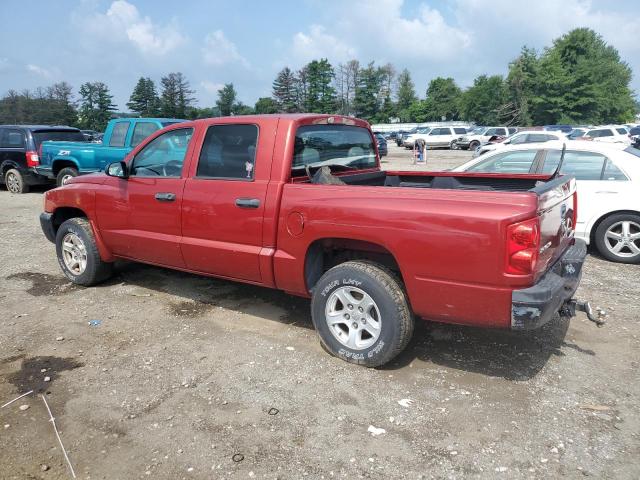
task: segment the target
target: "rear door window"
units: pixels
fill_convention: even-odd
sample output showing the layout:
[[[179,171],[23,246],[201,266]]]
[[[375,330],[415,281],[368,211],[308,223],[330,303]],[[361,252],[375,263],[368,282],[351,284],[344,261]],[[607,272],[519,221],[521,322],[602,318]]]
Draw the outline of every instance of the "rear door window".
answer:
[[[500,128],[496,129],[496,135],[506,136],[507,132],[505,128]]]
[[[613,132],[609,129],[596,129],[598,130],[594,130],[587,132],[586,136],[593,138],[598,138],[602,137],[613,136]]]
[[[625,128],[618,128],[616,129],[619,134],[623,135],[627,135],[628,132],[627,131]]]
[[[208,128],[200,154],[197,170],[196,177],[202,178],[252,180],[254,176],[256,149],[258,137],[258,126],[251,124],[243,125],[236,124],[232,125],[215,125]]]
[[[86,139],[81,131],[65,130],[39,130],[32,133],[34,141],[36,145],[36,149],[39,149],[41,143],[45,141],[61,141],[82,142],[86,142]]]
[[[515,151],[502,153],[493,156],[483,161],[468,169],[469,172],[500,173],[526,174],[531,173],[538,150],[520,150]]]
[[[124,147],[127,134],[129,129],[130,123],[128,122],[117,122],[114,126],[109,144],[109,146],[114,147]]]
[[[626,175],[609,159],[608,159],[606,163],[602,178],[603,180],[612,181],[627,181],[628,179]]]
[[[137,122],[135,125],[132,136],[131,145],[133,148],[139,144],[146,138],[159,129],[158,125],[154,123],[150,122]],[[125,132],[125,138],[126,136],[126,130]]]
[[[296,133],[292,166],[293,176],[306,176],[306,166],[315,167],[328,166],[333,170],[371,169],[377,167],[376,151],[369,130],[361,127],[345,125],[308,125],[299,127]]]
[[[528,137],[528,143],[543,142],[549,141],[549,140],[555,138],[551,136],[544,134],[529,134]]]
[[[4,148],[17,149],[21,149],[26,148],[26,137],[24,131],[17,129],[4,129],[2,137],[0,140],[2,142],[1,147]]]
[[[607,158],[601,154],[592,152],[572,151],[566,151],[564,159],[562,164],[561,173],[574,175],[577,180],[601,180],[603,171]],[[547,152],[543,168],[542,173],[546,174],[550,174],[554,173],[558,165],[561,155],[561,150],[552,150]]]
[[[466,134],[466,129],[464,128],[454,128],[455,135],[456,134],[462,134],[460,135]]]

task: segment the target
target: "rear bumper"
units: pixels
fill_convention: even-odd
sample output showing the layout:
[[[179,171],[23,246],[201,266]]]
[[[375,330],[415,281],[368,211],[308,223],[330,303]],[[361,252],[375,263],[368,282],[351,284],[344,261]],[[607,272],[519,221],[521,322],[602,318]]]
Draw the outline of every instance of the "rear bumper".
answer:
[[[53,223],[53,214],[45,212],[40,214],[40,222],[42,230],[45,236],[50,242],[55,243],[56,234]]]
[[[581,278],[583,266],[587,251],[586,243],[582,240],[577,239],[574,245],[570,247],[548,272],[543,275],[535,285],[526,289],[512,291],[511,328],[515,330],[532,330],[540,327],[552,319],[567,301],[571,299],[578,287]]]

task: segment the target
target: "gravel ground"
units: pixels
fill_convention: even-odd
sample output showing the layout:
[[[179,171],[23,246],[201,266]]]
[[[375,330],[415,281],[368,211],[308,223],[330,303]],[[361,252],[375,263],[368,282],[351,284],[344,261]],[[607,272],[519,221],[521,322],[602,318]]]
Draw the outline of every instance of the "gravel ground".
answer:
[[[406,352],[384,369],[367,369],[344,363],[322,351],[311,325],[308,302],[274,291],[129,263],[119,264],[116,277],[100,287],[83,289],[71,286],[59,271],[53,246],[42,237],[37,217],[42,207],[41,191],[17,197],[0,190],[0,405],[31,389],[45,394],[79,479],[360,478],[606,478],[637,479],[640,475],[639,341],[640,325],[639,266],[617,265],[590,255],[578,295],[607,311],[609,324],[600,329],[580,316],[570,322],[557,321],[534,333],[520,334],[420,322]],[[28,396],[0,410],[0,479],[58,479],[71,478],[41,398]],[[430,168],[448,168],[469,158],[469,152],[430,151]],[[386,168],[409,168],[410,154],[391,146]],[[377,436],[367,432],[370,426],[386,430]]]

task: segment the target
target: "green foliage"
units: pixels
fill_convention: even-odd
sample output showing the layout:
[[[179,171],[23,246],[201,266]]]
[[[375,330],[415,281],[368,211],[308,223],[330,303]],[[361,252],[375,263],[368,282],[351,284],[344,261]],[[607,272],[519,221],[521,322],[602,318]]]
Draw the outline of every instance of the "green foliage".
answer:
[[[104,131],[108,122],[116,108],[112,101],[113,96],[110,93],[107,85],[102,82],[88,82],[81,85],[79,92],[81,97],[81,102],[79,112],[80,127],[99,131]]]
[[[534,120],[542,124],[549,123],[621,123],[632,119],[635,109],[632,93],[629,87],[632,76],[631,70],[627,64],[622,62],[616,49],[607,45],[597,33],[587,28],[578,28],[555,40],[552,47],[547,49],[541,57],[538,81],[536,88]]]
[[[457,120],[459,117],[459,105],[462,92],[453,79],[449,78],[438,77],[430,81],[426,94],[426,98],[424,102],[414,103],[411,111],[415,113],[419,117],[421,122],[428,121]]]
[[[335,75],[333,68],[326,58],[318,61],[316,59],[309,63],[299,72],[298,85],[298,96],[300,105],[305,112],[320,113],[333,113],[336,109],[336,91],[332,84],[333,79]]]
[[[44,89],[39,88],[32,92],[26,90],[21,93],[11,90],[0,101],[0,123],[5,124],[51,124],[75,126],[78,124],[77,112],[71,86],[65,82],[60,82]]]
[[[257,100],[255,105],[254,110],[256,114],[273,114],[279,112],[279,106],[277,102],[273,98],[269,97],[262,97]]]
[[[221,116],[229,116],[233,114],[234,106],[236,103],[237,94],[235,89],[232,83],[228,83],[223,86],[218,92],[218,99],[216,102],[216,106],[218,107]]]
[[[460,99],[460,113],[463,119],[474,122],[480,125],[500,125],[504,120],[501,116],[502,108],[506,102],[506,91],[505,84],[502,77],[498,75],[491,76],[481,75],[474,80],[473,86],[466,90],[462,95]]]
[[[188,110],[194,102],[193,96],[194,91],[190,89],[189,83],[183,74],[179,72],[175,72],[161,78],[162,93],[160,99],[160,113],[163,117],[172,118],[186,118]]]
[[[382,76],[380,70],[374,66],[374,62],[370,62],[366,67],[361,69],[358,75],[358,80],[355,87],[355,93],[353,105],[355,115],[366,120],[372,120],[378,112],[380,107],[379,98],[379,94],[382,84]]]
[[[506,81],[507,94],[509,98],[508,102],[503,106],[503,115],[508,125],[533,125],[533,110],[536,100],[537,79],[539,78],[540,70],[539,62],[535,50],[523,47],[520,56],[510,63],[509,68],[509,72]]]
[[[418,100],[415,90],[415,87],[408,70],[404,69],[398,76],[397,81],[398,85],[397,90],[397,103],[396,108],[401,122],[408,122],[412,120],[412,117],[409,111],[410,107]]]
[[[298,99],[297,84],[298,80],[293,72],[288,67],[284,67],[278,74],[272,85],[272,96],[278,107],[278,111],[286,113],[290,113],[298,111]]]
[[[156,89],[155,84],[151,78],[140,77],[131,95],[128,103],[126,104],[129,109],[137,114],[141,117],[154,117],[160,114],[160,101]]]

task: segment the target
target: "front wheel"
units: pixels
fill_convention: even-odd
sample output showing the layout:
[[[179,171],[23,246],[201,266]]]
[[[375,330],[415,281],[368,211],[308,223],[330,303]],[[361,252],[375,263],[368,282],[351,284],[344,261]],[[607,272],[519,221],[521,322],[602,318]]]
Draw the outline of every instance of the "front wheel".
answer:
[[[351,261],[336,266],[325,273],[314,288],[311,306],[312,320],[324,347],[332,354],[348,362],[374,367],[388,363],[406,347],[413,333],[413,317],[404,291],[399,281],[392,272],[376,264],[363,261]]]
[[[67,278],[73,283],[84,286],[92,286],[110,277],[112,273],[112,264],[102,260],[99,253],[91,225],[86,218],[73,218],[64,222],[59,228],[56,235],[56,251],[60,267]]]
[[[458,142],[454,140],[450,142],[449,147],[452,150],[458,150],[459,148],[457,143]]]
[[[6,186],[8,191],[15,194],[19,194],[28,193],[29,189],[29,186],[26,182],[23,175],[16,169],[9,169],[6,173],[4,178]]]
[[[480,146],[480,143],[476,141],[472,141],[469,146],[469,150],[474,151]]]
[[[601,255],[614,262],[634,264],[640,263],[640,215],[632,214],[616,214],[609,217],[602,221],[596,230],[595,235],[596,246]]]
[[[60,187],[66,184],[70,179],[78,176],[78,170],[74,168],[70,167],[65,168],[61,169],[57,176],[56,181],[57,186]]]

